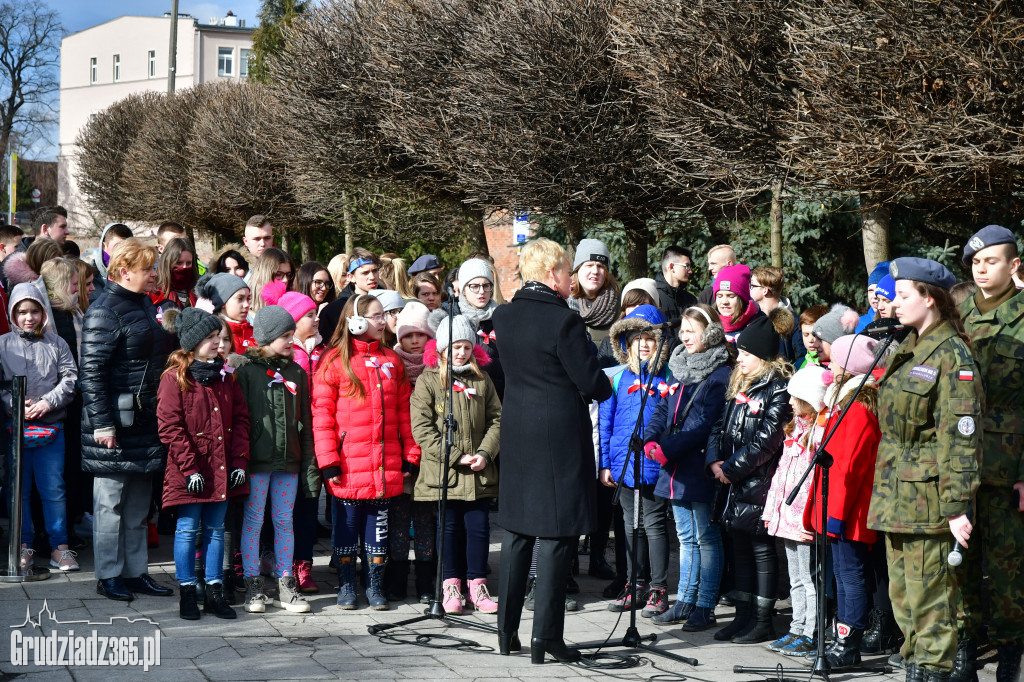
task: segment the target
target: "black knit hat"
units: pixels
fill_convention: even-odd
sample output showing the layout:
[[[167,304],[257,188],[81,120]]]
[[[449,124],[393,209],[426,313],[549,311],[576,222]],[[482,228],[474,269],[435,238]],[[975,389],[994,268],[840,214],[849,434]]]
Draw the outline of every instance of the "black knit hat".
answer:
[[[186,351],[193,351],[200,342],[215,331],[222,330],[222,324],[219,318],[205,311],[195,307],[189,307],[178,313],[175,323],[181,347]]]
[[[754,318],[750,323],[740,334],[737,340],[737,347],[766,361],[773,359],[779,355],[780,337],[769,318],[763,315]]]

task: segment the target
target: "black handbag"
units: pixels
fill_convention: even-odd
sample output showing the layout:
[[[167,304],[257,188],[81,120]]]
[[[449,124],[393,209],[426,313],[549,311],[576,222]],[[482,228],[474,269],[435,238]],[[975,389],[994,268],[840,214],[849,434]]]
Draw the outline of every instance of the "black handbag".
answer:
[[[116,421],[121,428],[131,428],[135,422],[136,410],[141,411],[142,407],[141,400],[141,391],[147,376],[151,360],[147,359],[146,365],[137,391],[133,393],[129,392],[120,393],[116,396],[115,409]]]

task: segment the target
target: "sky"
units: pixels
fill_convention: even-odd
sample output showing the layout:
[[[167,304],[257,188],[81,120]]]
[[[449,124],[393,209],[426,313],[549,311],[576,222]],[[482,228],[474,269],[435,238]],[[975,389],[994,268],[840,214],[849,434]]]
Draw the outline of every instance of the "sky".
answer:
[[[80,31],[124,15],[160,16],[171,9],[171,0],[49,0],[46,4],[60,15],[66,34]],[[190,14],[202,23],[207,23],[211,17],[224,17],[230,9],[240,19],[246,19],[246,26],[256,26],[261,0],[233,0],[221,2],[194,2],[190,0],[179,0],[179,14]],[[54,126],[48,142],[41,142],[30,151],[33,159],[55,161],[57,156],[57,128]]]

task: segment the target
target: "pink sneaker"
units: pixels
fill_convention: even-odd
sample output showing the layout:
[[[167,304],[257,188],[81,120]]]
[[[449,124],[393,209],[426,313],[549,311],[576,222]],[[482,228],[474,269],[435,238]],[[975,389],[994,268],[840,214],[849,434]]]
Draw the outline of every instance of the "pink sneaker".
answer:
[[[457,578],[444,580],[443,586],[442,607],[446,613],[454,615],[461,615],[463,612],[463,608],[461,590],[461,580]]]
[[[487,614],[492,614],[498,612],[498,604],[490,597],[486,584],[486,579],[474,579],[468,581],[469,599],[477,611]]]

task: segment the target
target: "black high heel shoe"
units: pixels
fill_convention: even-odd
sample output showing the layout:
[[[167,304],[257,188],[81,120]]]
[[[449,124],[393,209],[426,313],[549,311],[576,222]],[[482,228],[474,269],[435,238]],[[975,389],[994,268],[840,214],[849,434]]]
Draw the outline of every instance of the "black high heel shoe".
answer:
[[[519,639],[517,631],[509,632],[504,632],[499,630],[498,634],[499,646],[499,651],[500,655],[507,656],[512,652],[521,652],[521,643]]]
[[[567,647],[563,640],[545,639],[533,638],[531,644],[531,662],[534,664],[541,664],[545,662],[545,653],[549,654],[559,662],[564,663],[573,663],[581,660],[581,655],[578,650]]]

